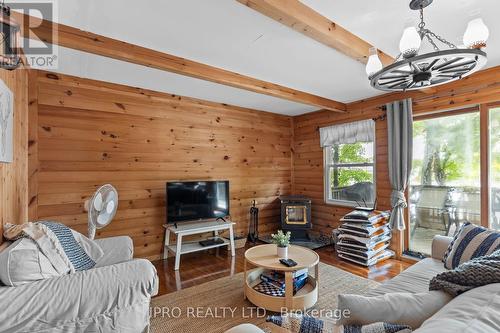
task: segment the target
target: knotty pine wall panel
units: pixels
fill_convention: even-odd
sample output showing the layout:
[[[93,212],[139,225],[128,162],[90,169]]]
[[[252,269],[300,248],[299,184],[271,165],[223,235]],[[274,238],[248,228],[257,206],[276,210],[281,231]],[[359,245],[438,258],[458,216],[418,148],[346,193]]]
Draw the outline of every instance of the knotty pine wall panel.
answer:
[[[247,232],[251,202],[257,199],[260,210],[260,233],[272,232],[278,227],[280,212],[278,196],[291,192],[291,118],[284,116],[128,87],[45,72],[37,72],[37,134],[38,171],[33,180],[37,185],[37,201],[36,218],[58,220],[83,233],[87,231],[87,216],[83,209],[84,201],[102,184],[111,183],[118,189],[120,200],[117,216],[111,224],[97,232],[98,237],[129,235],[134,241],[136,256],[155,259],[161,256],[164,233],[162,225],[165,221],[165,182],[176,180],[230,180],[231,215],[236,224],[237,233]]]
[[[0,163],[0,243],[2,242],[3,234],[3,227],[4,223],[20,224],[28,221],[28,130],[28,70],[21,68],[14,71],[8,71],[0,68],[0,78],[9,88],[12,92],[14,98],[13,103],[14,107],[13,122],[13,149],[14,159],[13,163]]]
[[[163,236],[165,181],[176,179],[227,179],[231,181],[232,212],[239,231],[246,231],[251,200],[259,200],[262,233],[276,230],[279,216],[278,196],[282,194],[299,193],[313,197],[313,224],[315,229],[328,234],[339,224],[339,220],[350,208],[326,205],[323,198],[323,154],[319,144],[319,127],[382,116],[381,105],[391,101],[409,97],[413,98],[415,115],[497,101],[500,94],[500,67],[494,67],[475,74],[462,80],[430,90],[388,94],[350,103],[346,114],[321,111],[291,118],[273,114],[129,87],[42,72],[37,72],[36,79],[30,79],[30,118],[29,135],[30,141],[29,182],[31,218],[41,217],[58,219],[84,232],[87,221],[82,202],[102,183],[111,182],[118,187],[121,195],[120,208],[117,218],[111,225],[99,231],[99,237],[125,234],[133,236],[137,254],[144,257],[156,258],[160,255]],[[379,209],[390,208],[390,188],[387,165],[387,127],[385,119],[376,122],[376,178]],[[401,251],[400,238],[397,233],[393,245],[394,250]]]

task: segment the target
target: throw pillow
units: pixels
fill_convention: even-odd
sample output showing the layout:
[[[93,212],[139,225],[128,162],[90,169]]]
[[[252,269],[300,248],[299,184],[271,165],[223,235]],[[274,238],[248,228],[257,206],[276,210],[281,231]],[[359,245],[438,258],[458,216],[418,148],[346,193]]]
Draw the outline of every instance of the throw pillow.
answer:
[[[453,269],[457,267],[461,264],[471,259],[491,254],[493,252],[497,249],[500,249],[500,232],[479,226],[466,222],[461,227],[446,251],[443,260],[445,268],[449,269]]]
[[[388,293],[384,295],[369,297],[354,295],[338,295],[338,309],[343,313],[349,312],[350,316],[341,318],[338,323],[346,325],[364,325],[383,321],[398,324],[407,325],[415,329],[421,326],[423,322],[432,316],[453,298],[443,291],[430,291],[422,293]]]
[[[408,333],[413,332],[409,326],[382,322],[372,323],[368,325],[336,325],[332,322],[312,317],[292,314],[288,314],[283,316],[271,316],[267,318],[267,321],[275,324],[293,333],[363,333]]]
[[[35,242],[28,238],[21,238],[13,243],[6,249],[0,252],[0,279],[5,286],[16,286],[43,279],[59,276],[59,274],[54,268],[47,257],[39,250]]]

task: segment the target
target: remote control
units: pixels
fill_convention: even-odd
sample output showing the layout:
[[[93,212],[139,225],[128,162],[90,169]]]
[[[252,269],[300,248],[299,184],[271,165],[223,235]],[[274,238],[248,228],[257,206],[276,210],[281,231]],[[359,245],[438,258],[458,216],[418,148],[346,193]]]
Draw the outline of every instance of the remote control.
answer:
[[[293,267],[297,265],[297,264],[294,260],[290,259],[280,259],[279,262],[288,267]]]

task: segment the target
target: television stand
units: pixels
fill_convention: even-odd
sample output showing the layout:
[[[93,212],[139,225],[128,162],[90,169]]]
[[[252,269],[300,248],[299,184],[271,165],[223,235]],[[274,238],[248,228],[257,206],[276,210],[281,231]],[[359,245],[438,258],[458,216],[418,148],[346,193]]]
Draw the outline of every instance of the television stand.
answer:
[[[164,244],[163,259],[168,258],[168,250],[175,254],[175,265],[174,270],[179,270],[180,264],[180,258],[182,254],[185,254],[225,246],[229,246],[231,250],[231,255],[235,257],[234,240],[234,232],[233,225],[236,223],[229,221],[222,222],[220,221],[206,221],[202,222],[183,223],[175,226],[171,224],[164,224],[165,232],[165,239]],[[229,241],[225,240],[223,243],[206,246],[199,245],[199,240],[183,243],[182,240],[184,236],[204,233],[213,232],[214,238],[218,238],[218,232],[224,230],[229,230]],[[171,234],[176,235],[176,245],[170,244],[170,238]]]

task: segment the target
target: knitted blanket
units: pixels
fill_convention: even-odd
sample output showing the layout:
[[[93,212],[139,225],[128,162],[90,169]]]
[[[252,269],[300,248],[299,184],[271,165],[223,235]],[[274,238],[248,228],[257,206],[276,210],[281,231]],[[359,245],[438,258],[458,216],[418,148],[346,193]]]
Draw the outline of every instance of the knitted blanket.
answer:
[[[46,226],[51,231],[54,233],[61,247],[76,271],[80,271],[90,269],[94,267],[96,263],[93,261],[76,240],[70,228],[62,224],[53,222],[44,221],[42,222],[38,222]]]
[[[471,289],[489,284],[500,283],[500,249],[486,256],[475,258],[460,265],[456,268],[439,274],[433,278],[430,282],[429,290],[442,290],[454,297]]]

